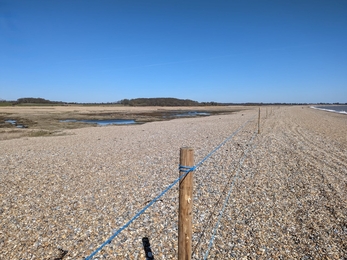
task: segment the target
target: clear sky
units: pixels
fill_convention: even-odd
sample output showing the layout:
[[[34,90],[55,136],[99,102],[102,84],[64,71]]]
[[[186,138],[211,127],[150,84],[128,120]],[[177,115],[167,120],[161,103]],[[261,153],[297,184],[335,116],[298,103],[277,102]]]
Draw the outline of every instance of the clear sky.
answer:
[[[251,0],[183,0],[123,0],[41,0],[0,0],[0,99],[13,100],[23,97],[39,97],[57,101],[78,102],[112,102],[127,98],[150,97],[173,97],[200,101],[239,102],[347,102],[347,0],[275,0],[271,1]]]

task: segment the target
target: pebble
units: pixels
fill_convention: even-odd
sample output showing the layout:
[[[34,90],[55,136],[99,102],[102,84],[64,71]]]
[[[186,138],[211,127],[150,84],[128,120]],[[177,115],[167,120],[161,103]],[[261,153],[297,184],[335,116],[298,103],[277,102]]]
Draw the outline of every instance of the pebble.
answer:
[[[232,114],[147,123],[142,125],[96,127],[68,130],[68,135],[7,140],[0,141],[0,216],[0,259],[82,259],[90,254],[149,202],[178,177],[179,147],[190,146],[195,148],[196,164],[250,118],[250,123],[213,155],[194,172],[193,225],[193,259],[201,259],[207,250],[210,239],[229,190],[233,182],[231,195],[223,213],[216,237],[209,253],[209,259],[320,259],[324,258],[341,259],[347,256],[347,188],[347,153],[346,128],[335,129],[346,124],[346,117],[333,115],[308,108],[290,107],[273,107],[267,115],[262,114],[261,134],[250,141],[257,129],[257,109],[251,109]],[[176,186],[166,194],[98,253],[94,259],[145,259],[141,238],[148,236],[155,259],[177,259],[177,237],[178,187]],[[250,149],[241,166],[241,159],[246,149]],[[330,125],[324,127],[322,118],[329,121]]]

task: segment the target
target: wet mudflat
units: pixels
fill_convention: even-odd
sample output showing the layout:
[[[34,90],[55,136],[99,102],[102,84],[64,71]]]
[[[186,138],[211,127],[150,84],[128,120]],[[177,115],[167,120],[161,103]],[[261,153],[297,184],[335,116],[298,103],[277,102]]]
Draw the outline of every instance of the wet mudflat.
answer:
[[[236,106],[218,107],[135,107],[113,106],[76,106],[28,106],[0,107],[0,140],[24,137],[49,136],[58,136],[66,134],[65,130],[89,127],[93,124],[96,126],[114,124],[140,124],[149,122],[170,120],[178,118],[207,116],[212,115],[231,113],[242,110],[249,109],[249,107]],[[24,129],[16,129],[18,128],[26,128]]]

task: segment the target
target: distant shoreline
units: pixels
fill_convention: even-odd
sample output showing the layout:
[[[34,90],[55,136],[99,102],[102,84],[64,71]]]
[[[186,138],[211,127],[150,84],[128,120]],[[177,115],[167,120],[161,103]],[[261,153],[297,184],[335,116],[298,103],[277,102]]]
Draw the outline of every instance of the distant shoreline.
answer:
[[[326,105],[324,106],[311,106],[311,108],[324,111],[336,113],[342,114],[346,114],[347,116],[347,105]]]

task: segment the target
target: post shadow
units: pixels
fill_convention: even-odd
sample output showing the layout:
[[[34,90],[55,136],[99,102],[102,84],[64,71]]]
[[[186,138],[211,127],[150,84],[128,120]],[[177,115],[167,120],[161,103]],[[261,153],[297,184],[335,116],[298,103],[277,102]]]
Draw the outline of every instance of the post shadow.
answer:
[[[143,247],[145,252],[146,260],[154,260],[154,258],[153,254],[151,250],[149,239],[147,237],[143,237],[142,239]]]

